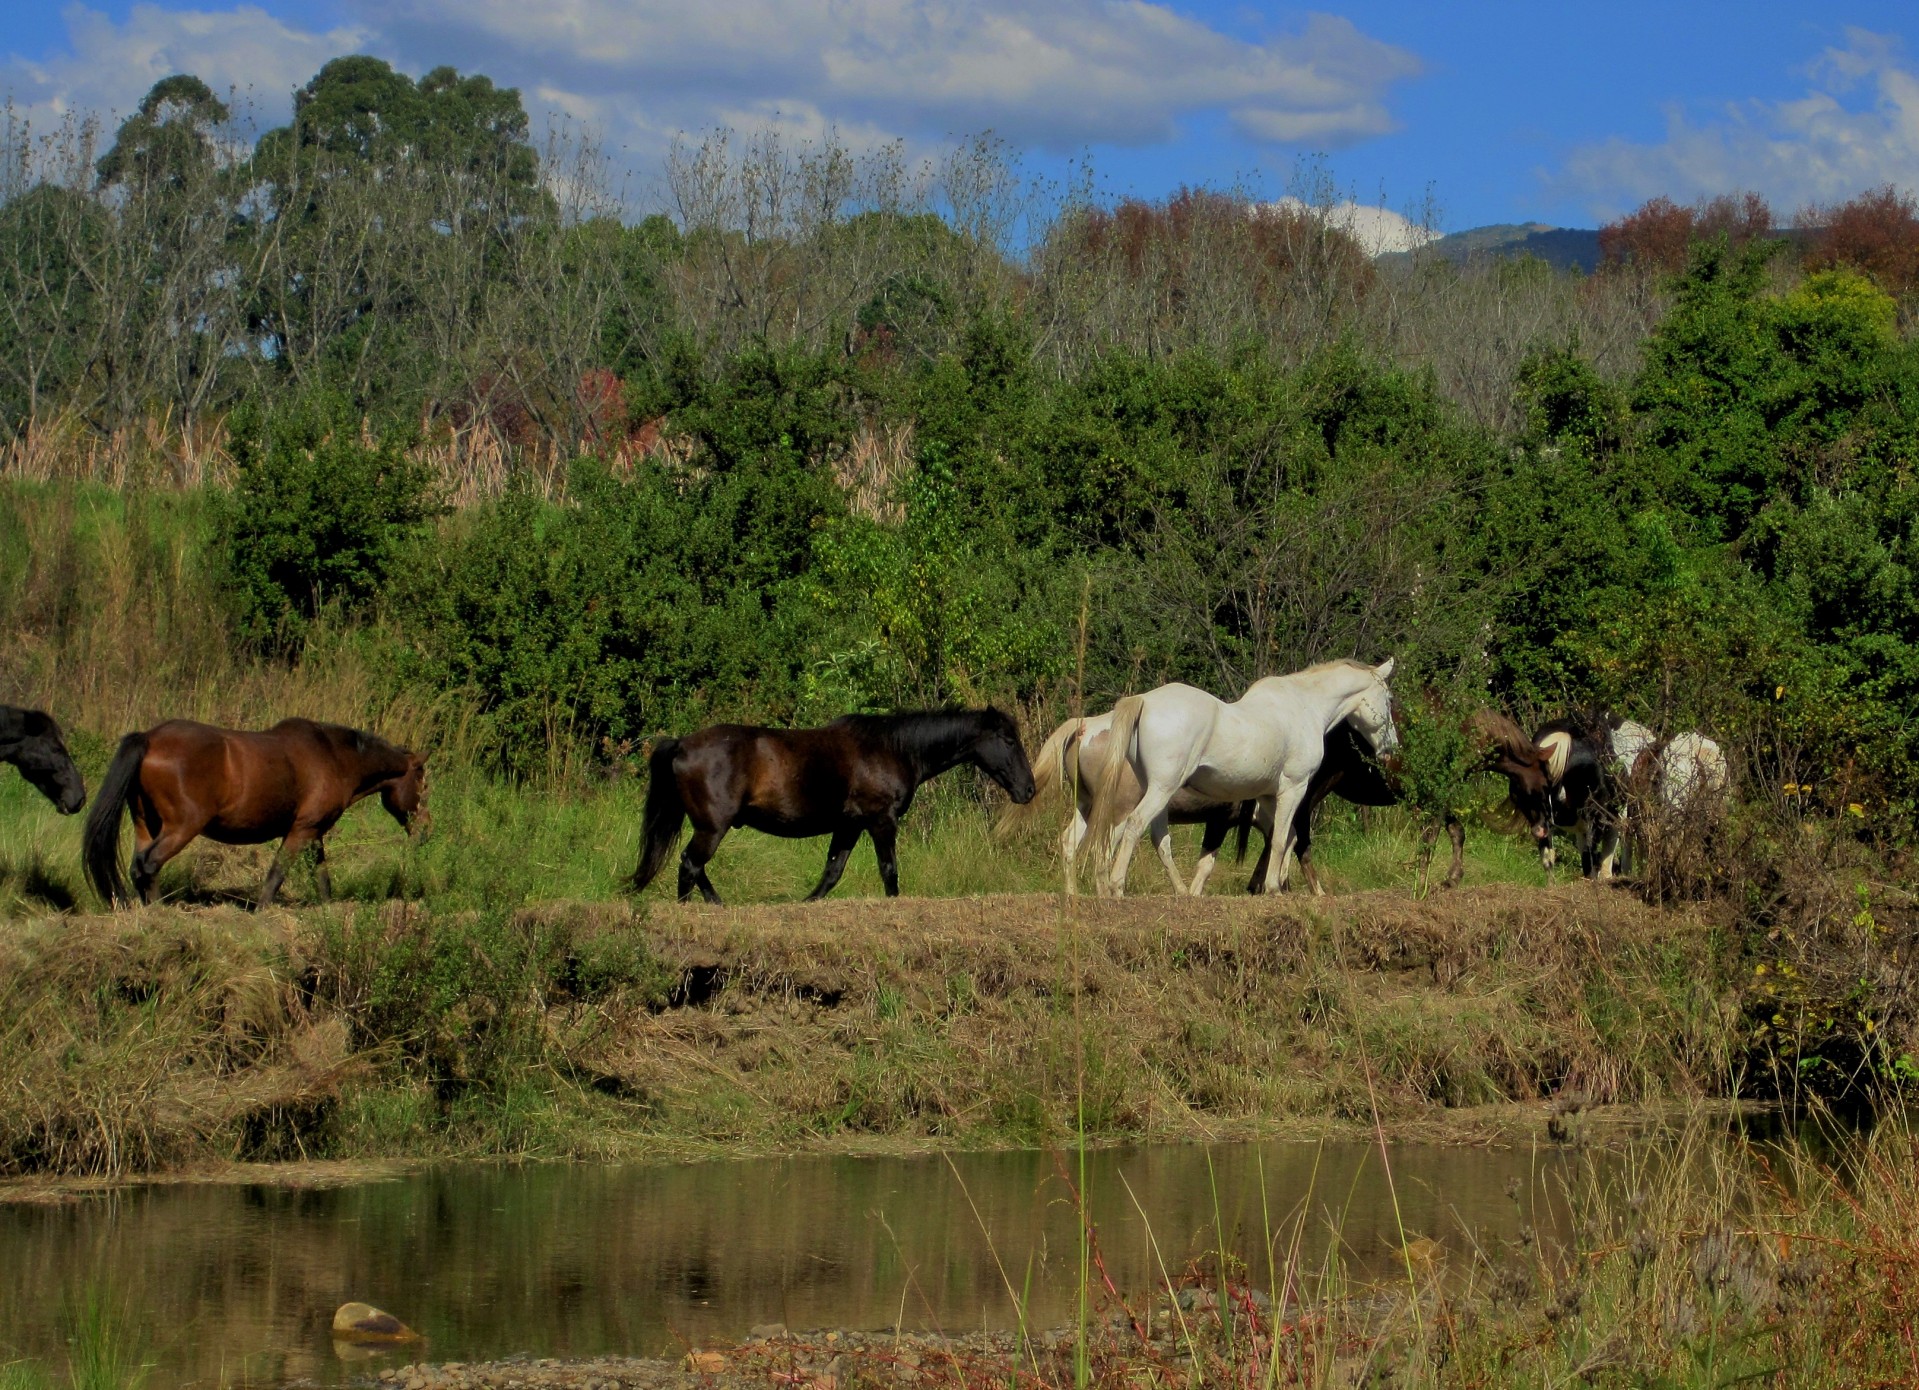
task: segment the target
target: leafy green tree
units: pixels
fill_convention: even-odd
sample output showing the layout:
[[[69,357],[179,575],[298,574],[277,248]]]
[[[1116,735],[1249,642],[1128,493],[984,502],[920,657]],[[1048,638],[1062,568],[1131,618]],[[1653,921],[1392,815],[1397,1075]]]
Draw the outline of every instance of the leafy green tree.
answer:
[[[409,456],[405,436],[363,437],[361,418],[337,397],[317,397],[274,409],[243,407],[229,421],[231,451],[237,474],[232,493],[222,500],[217,516],[218,539],[243,638],[281,649],[297,646],[321,611],[331,607],[348,613],[364,609],[384,590],[400,550],[436,510],[426,468]]]

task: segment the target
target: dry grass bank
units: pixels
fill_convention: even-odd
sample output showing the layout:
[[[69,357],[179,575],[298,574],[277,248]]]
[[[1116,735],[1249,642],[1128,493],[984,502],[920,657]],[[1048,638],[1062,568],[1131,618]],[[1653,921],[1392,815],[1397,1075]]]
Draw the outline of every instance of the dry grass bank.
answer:
[[[722,908],[601,904],[439,915],[413,903],[254,914],[220,907],[50,919],[0,935],[0,1173],[125,1174],[218,1160],[504,1154],[637,1157],[815,1148],[1032,1144],[1070,1137],[1188,1139],[1361,1126],[1427,1127],[1519,1101],[1554,1110],[1734,1093],[1742,1047],[1736,964],[1714,923],[1580,883],[1546,890],[1490,886],[1421,900],[1388,891],[1334,898],[1078,901],[1038,895]]]

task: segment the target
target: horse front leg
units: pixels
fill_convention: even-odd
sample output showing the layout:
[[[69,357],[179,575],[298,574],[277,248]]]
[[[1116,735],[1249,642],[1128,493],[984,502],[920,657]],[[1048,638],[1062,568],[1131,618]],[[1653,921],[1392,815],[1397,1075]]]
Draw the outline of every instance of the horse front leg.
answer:
[[[325,849],[323,835],[317,835],[313,842],[316,884],[322,902],[332,901],[333,892]]]
[[[722,900],[705,872],[705,866],[713,856],[726,833],[726,828],[711,830],[696,830],[682,854],[678,871],[678,899],[682,902],[689,900],[696,887],[706,902],[713,905],[720,905]]]
[[[295,825],[286,835],[268,870],[255,910],[262,910],[273,902],[283,882],[287,867],[309,844],[317,844],[318,832],[312,827]]]
[[[816,901],[827,895],[839,882],[851,853],[861,833],[859,826],[841,827],[834,832],[821,879],[805,900]]]
[[[898,897],[900,893],[896,850],[897,822],[889,819],[876,822],[868,827],[868,834],[874,846],[877,862],[886,897]]]
[[[1446,823],[1452,846],[1452,862],[1443,886],[1449,889],[1457,888],[1463,878],[1463,857],[1465,838],[1463,823],[1457,816],[1448,815]]]
[[[1293,822],[1307,790],[1307,781],[1301,780],[1288,784],[1283,778],[1278,790],[1272,798],[1262,798],[1262,803],[1270,804],[1274,838],[1270,840],[1265,889],[1269,893],[1276,893],[1284,885],[1295,838]]]

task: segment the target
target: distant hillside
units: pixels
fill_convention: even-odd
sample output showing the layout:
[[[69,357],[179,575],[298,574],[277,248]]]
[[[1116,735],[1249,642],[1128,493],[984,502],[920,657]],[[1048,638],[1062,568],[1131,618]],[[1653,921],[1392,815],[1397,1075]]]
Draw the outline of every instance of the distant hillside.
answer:
[[[1536,257],[1558,268],[1577,268],[1590,274],[1599,262],[1598,230],[1554,227],[1544,224],[1496,224],[1453,233],[1429,242],[1420,254],[1437,254],[1458,263],[1478,257]],[[1411,253],[1395,251],[1376,258],[1382,262],[1408,259]]]

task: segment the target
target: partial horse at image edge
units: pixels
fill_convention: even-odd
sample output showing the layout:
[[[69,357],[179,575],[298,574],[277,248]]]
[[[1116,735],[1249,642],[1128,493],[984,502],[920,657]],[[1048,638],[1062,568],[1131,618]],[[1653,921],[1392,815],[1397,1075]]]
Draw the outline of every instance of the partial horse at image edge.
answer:
[[[86,797],[84,781],[66,746],[58,722],[43,711],[0,704],[0,763],[9,763],[63,815],[74,815],[85,805]]]

